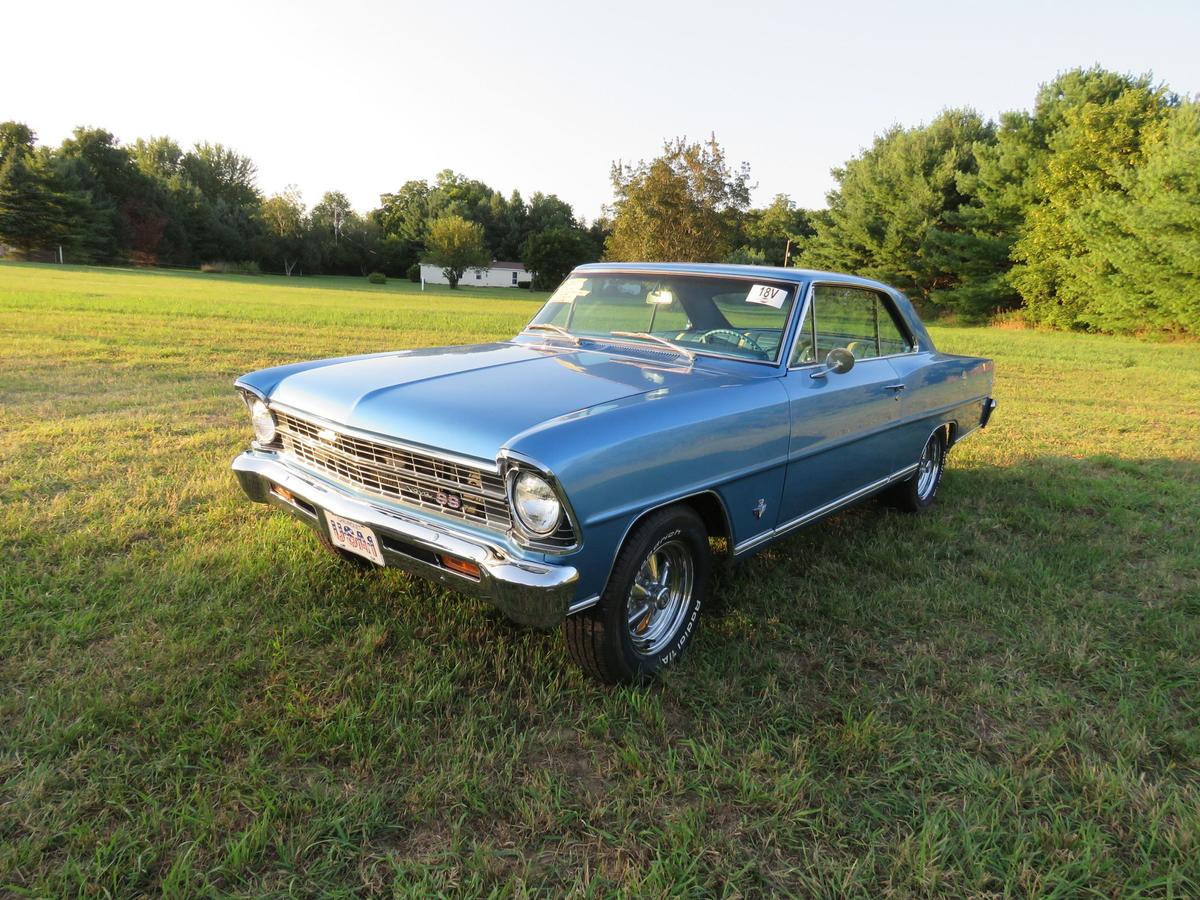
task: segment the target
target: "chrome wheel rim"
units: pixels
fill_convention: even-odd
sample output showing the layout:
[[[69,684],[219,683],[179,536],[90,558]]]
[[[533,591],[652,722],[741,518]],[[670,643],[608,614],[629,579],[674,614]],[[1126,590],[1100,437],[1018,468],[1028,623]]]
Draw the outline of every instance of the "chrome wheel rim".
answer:
[[[652,656],[662,651],[676,635],[683,622],[691,601],[694,579],[694,567],[690,551],[682,541],[675,539],[661,544],[647,556],[635,577],[626,605],[626,617],[629,636],[635,650],[642,656]]]
[[[943,452],[941,442],[936,435],[930,438],[925,448],[918,465],[917,486],[917,494],[920,500],[926,500],[931,497],[936,487],[943,459]]]

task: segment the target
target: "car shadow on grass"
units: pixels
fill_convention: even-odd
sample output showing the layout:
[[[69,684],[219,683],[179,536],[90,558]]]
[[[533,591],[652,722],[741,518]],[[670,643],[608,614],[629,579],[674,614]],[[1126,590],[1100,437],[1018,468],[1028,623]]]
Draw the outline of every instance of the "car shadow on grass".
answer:
[[[970,664],[1006,653],[1044,651],[1050,668],[1059,668],[1055,659],[1102,645],[1111,660],[1143,656],[1152,646],[1195,659],[1176,636],[1196,633],[1195,613],[1200,612],[1200,532],[1193,523],[1200,500],[1200,463],[1178,459],[1044,456],[1005,466],[952,467],[946,474],[936,506],[919,516],[899,512],[871,500],[806,528],[748,560],[719,568],[703,636],[692,657],[707,655],[730,676],[754,677],[791,663],[801,668],[823,665],[822,654],[832,645],[861,649],[922,641],[944,658]]]

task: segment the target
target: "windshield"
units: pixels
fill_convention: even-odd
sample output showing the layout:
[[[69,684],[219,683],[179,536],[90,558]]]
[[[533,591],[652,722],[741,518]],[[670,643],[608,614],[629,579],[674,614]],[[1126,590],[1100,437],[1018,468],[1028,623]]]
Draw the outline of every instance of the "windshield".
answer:
[[[573,275],[558,288],[529,326],[549,337],[641,341],[656,345],[669,342],[687,354],[721,355],[763,361],[777,361],[796,293],[795,283],[699,275],[663,275],[600,273],[593,275]]]

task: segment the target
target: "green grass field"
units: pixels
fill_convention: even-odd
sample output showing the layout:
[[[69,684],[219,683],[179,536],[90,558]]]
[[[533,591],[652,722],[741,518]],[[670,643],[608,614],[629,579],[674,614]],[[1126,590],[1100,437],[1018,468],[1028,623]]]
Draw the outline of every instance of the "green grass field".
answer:
[[[0,893],[22,895],[480,893],[911,895],[1197,896],[1200,880],[1200,345],[996,329],[933,328],[943,349],[995,357],[1000,407],[992,425],[954,450],[937,507],[915,518],[870,503],[802,532],[746,564],[721,569],[703,629],[680,667],[649,689],[604,689],[569,667],[560,636],[514,628],[482,605],[389,570],[362,575],[327,558],[303,526],[243,499],[227,466],[249,439],[249,421],[230,384],[241,372],[289,360],[510,336],[538,307],[505,291],[414,294],[411,284],[368,286],[364,280],[235,277],[6,265],[0,276]]]

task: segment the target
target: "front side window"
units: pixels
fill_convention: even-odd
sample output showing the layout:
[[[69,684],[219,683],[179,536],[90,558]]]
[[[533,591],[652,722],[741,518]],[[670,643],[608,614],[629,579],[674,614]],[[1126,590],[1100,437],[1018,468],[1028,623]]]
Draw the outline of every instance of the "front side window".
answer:
[[[647,334],[670,341],[697,354],[728,356],[759,361],[777,362],[798,287],[792,282],[763,281],[690,274],[597,273],[571,276],[561,285],[530,324],[556,326],[580,338],[635,340],[628,333]],[[627,332],[623,337],[613,332]]]
[[[815,285],[812,294],[812,302],[799,332],[792,358],[792,366],[822,361],[833,348],[846,348],[859,360],[907,352],[912,349],[911,343],[897,323],[889,307],[878,293],[866,289],[837,285]]]

